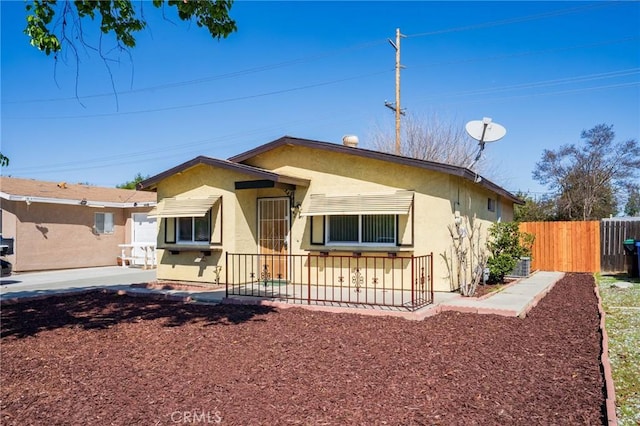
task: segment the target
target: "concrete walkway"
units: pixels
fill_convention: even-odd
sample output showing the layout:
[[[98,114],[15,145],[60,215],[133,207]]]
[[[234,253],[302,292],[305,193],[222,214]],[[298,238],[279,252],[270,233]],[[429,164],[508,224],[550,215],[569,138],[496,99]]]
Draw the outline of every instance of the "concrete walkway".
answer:
[[[115,267],[92,268],[17,274],[2,279],[0,289],[0,302],[8,303],[27,298],[40,298],[55,294],[66,293],[76,293],[99,289],[135,295],[158,294],[171,299],[203,303],[244,303],[268,305],[281,308],[298,307],[321,311],[358,313],[368,315],[396,316],[418,320],[449,310],[482,314],[496,314],[505,316],[524,317],[530,309],[538,303],[565,274],[561,272],[549,272],[539,271],[526,278],[521,279],[497,293],[485,298],[475,298],[463,297],[458,293],[435,292],[434,303],[413,312],[372,307],[350,307],[333,304],[315,304],[311,305],[253,298],[245,299],[239,298],[225,299],[225,287],[207,291],[166,290],[132,287],[132,284],[148,283],[156,280],[156,271],[136,268]]]
[[[140,268],[124,268],[117,266],[104,267],[84,268],[50,271],[15,273],[10,276],[0,279],[0,301],[63,293],[93,290],[102,288],[121,289],[129,289],[131,284],[144,283],[156,280],[156,270],[144,270]]]
[[[439,311],[451,310],[484,314],[495,314],[509,316],[524,317],[553,287],[565,274],[562,272],[553,272],[539,271],[526,278],[520,280],[497,293],[485,298],[471,298],[459,296],[455,298],[437,303]]]

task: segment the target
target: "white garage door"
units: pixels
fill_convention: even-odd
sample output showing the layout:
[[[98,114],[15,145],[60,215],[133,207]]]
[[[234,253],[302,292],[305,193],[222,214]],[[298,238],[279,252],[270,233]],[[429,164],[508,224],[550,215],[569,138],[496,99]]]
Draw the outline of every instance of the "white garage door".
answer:
[[[148,218],[146,213],[134,213],[132,216],[133,227],[132,232],[132,243],[156,243],[157,239],[157,235],[156,218]],[[136,247],[133,252],[133,256],[136,257],[135,264],[141,265],[145,262],[139,259],[144,259],[144,251],[142,248]]]

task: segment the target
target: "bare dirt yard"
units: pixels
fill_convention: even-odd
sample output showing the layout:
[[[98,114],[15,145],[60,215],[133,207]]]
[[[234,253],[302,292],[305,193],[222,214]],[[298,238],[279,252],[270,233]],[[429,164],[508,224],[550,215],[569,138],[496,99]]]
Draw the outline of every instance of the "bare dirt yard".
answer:
[[[143,425],[200,424],[247,425],[596,425],[605,424],[603,382],[599,359],[601,339],[593,276],[586,274],[567,274],[525,319],[445,312],[419,322],[396,318],[313,312],[297,308],[277,310],[269,307],[228,305],[197,305],[95,292],[79,296],[66,296],[2,306],[1,375],[1,424]]]

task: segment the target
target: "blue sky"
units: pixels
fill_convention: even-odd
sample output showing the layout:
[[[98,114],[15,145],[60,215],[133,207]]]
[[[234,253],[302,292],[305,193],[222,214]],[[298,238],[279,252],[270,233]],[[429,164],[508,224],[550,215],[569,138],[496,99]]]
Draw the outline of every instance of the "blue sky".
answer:
[[[2,175],[54,181],[83,182],[110,187],[131,180],[138,173],[153,175],[200,155],[224,159],[285,135],[338,143],[345,134],[358,134],[362,148],[380,128],[393,129],[394,115],[383,103],[395,100],[395,52],[386,39],[394,39],[396,27],[406,36],[401,42],[401,106],[416,117],[433,117],[459,124],[489,116],[508,130],[503,140],[486,146],[485,154],[497,170],[494,180],[509,190],[540,194],[546,190],[530,177],[544,150],[580,141],[580,132],[601,123],[612,124],[619,140],[640,137],[640,2],[455,2],[235,2],[231,11],[239,31],[220,41],[211,39],[206,30],[179,21],[170,8],[165,17],[147,2],[144,12],[150,26],[138,34],[136,48],[110,62],[111,79],[103,60],[89,51],[81,51],[79,64],[69,55],[56,62],[31,46],[24,30],[24,2],[1,1],[1,152],[10,158],[10,165],[2,169]],[[94,31],[85,23],[89,37]],[[102,45],[113,46],[107,38]]]

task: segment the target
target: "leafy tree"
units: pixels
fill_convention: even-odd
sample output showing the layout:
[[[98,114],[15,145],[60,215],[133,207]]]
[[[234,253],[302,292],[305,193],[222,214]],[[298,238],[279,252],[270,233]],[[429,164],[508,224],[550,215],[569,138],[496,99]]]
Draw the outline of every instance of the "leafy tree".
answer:
[[[489,238],[487,242],[487,248],[490,252],[490,256],[487,263],[489,270],[489,282],[496,283],[504,282],[504,277],[513,271],[516,266],[519,259],[524,256],[531,256],[531,251],[535,236],[532,234],[520,232],[518,222],[499,222],[493,224],[489,229]]]
[[[514,208],[514,221],[519,222],[528,222],[551,221],[556,220],[556,200],[553,198],[546,197],[536,201],[533,197],[519,191],[516,196],[525,201],[525,205],[516,205]]]
[[[0,167],[8,166],[9,164],[9,158],[4,155],[1,152],[0,155]]]
[[[94,21],[99,14],[100,18],[100,31],[104,34],[114,34],[119,48],[134,48],[136,43],[135,33],[147,27],[145,17],[137,18],[136,8],[131,0],[109,0],[103,1],[81,0],[56,2],[56,0],[35,0],[25,5],[28,12],[26,19],[27,25],[24,32],[31,38],[31,44],[48,55],[52,53],[56,54],[67,47],[77,53],[76,39],[84,46],[89,47],[84,38],[85,33],[82,27],[82,19],[89,18]],[[200,1],[168,0],[166,4],[177,9],[180,20],[195,20],[198,27],[206,27],[214,38],[226,37],[237,29],[235,21],[230,18],[229,13],[233,0],[204,0]],[[154,0],[150,3],[157,8],[164,8],[165,0]],[[139,2],[138,8],[141,16],[144,2]]]
[[[57,65],[58,55],[61,51],[64,62],[69,58],[75,59],[76,69],[76,97],[78,93],[78,84],[80,61],[80,53],[93,52],[99,55],[110,76],[117,106],[118,99],[111,69],[112,64],[119,64],[120,53],[130,54],[128,49],[136,46],[135,33],[145,28],[147,24],[144,14],[144,6],[150,4],[165,11],[165,4],[176,9],[179,18],[184,21],[195,20],[197,26],[207,28],[213,38],[225,38],[237,29],[235,21],[228,16],[234,0],[160,0],[133,2],[133,0],[77,0],[73,1],[41,0],[34,0],[26,4],[27,15],[26,20],[27,24],[24,33],[29,36],[31,44],[47,55],[53,54]],[[86,24],[88,20],[98,22],[100,33],[95,41],[88,41],[87,37],[91,32]],[[108,35],[115,39],[115,45],[110,45]]]
[[[125,189],[135,189],[137,188],[137,184],[150,177],[149,175],[145,176],[143,176],[138,172],[132,181],[129,181],[122,184],[116,185],[116,188]]]
[[[627,216],[640,216],[640,190],[637,186],[630,189],[628,198],[625,207],[624,211]]]
[[[154,0],[149,3],[142,1],[135,4],[132,0],[78,0],[72,1],[42,0],[26,1],[26,26],[24,33],[29,36],[31,45],[48,55],[53,54],[57,62],[59,52],[70,51],[79,66],[79,49],[97,52],[100,56],[108,69],[110,60],[107,52],[122,52],[136,45],[135,33],[145,28],[147,23],[143,13],[143,5],[149,4],[162,9],[164,15],[165,4],[176,9],[179,18],[184,21],[195,20],[197,27],[205,27],[215,39],[225,38],[237,30],[236,22],[228,15],[234,0]],[[92,44],[86,40],[87,28],[82,25],[88,18],[92,21],[99,21],[100,37]],[[116,46],[106,46],[101,34],[115,36]],[[0,153],[0,166],[7,166],[10,160]]]
[[[584,144],[581,148],[573,144],[561,146],[557,151],[545,150],[533,173],[533,178],[557,192],[558,220],[591,220],[609,216],[617,212],[616,198],[623,189],[633,185],[637,178],[640,167],[640,147],[637,141],[632,139],[616,143],[613,126],[602,124],[580,134]]]

